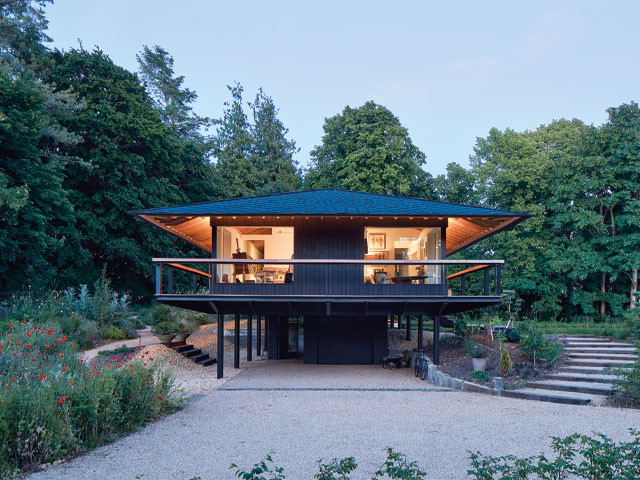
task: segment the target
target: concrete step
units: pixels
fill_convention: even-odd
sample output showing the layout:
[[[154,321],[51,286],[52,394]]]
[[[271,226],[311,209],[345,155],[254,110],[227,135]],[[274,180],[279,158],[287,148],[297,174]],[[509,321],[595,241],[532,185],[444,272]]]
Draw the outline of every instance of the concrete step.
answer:
[[[506,390],[502,392],[502,396],[523,399],[547,402],[564,404],[579,405],[586,405],[592,402],[592,397],[588,395],[566,392],[552,392],[554,393],[533,389],[522,389],[518,390]]]
[[[634,348],[634,345],[629,343],[624,343],[602,342],[568,342],[566,347],[574,347],[578,348],[586,347],[605,348],[609,349],[610,348]]]
[[[592,367],[627,367],[632,366],[633,362],[617,360],[599,359],[601,360],[591,359],[577,359],[571,358],[566,361],[565,365],[571,366]]]
[[[542,389],[546,390],[570,392],[592,395],[611,395],[613,392],[613,388],[611,384],[595,384],[588,382],[571,382],[547,380],[548,381],[528,382],[525,384],[525,388],[532,389]]]
[[[637,355],[622,354],[606,353],[583,353],[569,352],[569,358],[582,359],[602,359],[626,361],[634,362],[638,359]]]
[[[180,346],[172,347],[176,352],[180,353],[190,350],[194,348],[193,345],[186,344]]]
[[[543,378],[548,380],[576,382],[599,383],[612,384],[618,377],[614,375],[602,374],[569,373],[565,373],[561,372],[547,375]]]

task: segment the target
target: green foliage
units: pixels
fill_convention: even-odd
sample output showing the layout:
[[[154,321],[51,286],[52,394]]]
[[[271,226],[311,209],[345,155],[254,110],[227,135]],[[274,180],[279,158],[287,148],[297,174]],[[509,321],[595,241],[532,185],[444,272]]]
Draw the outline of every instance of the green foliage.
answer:
[[[387,108],[370,101],[357,108],[345,107],[342,113],[327,119],[323,127],[324,133],[321,145],[315,147],[311,154],[312,165],[305,179],[305,185],[309,188],[336,188],[385,194],[408,195],[423,194],[427,176],[422,169],[426,156],[412,143],[407,130]]]
[[[535,367],[537,360],[541,360],[553,362],[560,357],[564,349],[559,341],[551,341],[545,336],[537,325],[533,322],[525,322],[518,328],[521,338],[519,347],[521,352],[533,361]]]
[[[614,383],[614,395],[611,400],[615,405],[636,408],[640,408],[640,360],[637,360],[630,368],[617,369],[616,374],[617,378]]]
[[[176,322],[168,321],[162,321],[154,324],[153,329],[153,334],[165,335],[178,333],[180,330],[180,324]]]
[[[470,338],[465,338],[463,345],[467,354],[474,358],[483,358],[487,357],[487,353],[485,350],[479,349],[476,345]]]
[[[67,458],[109,441],[122,434],[131,432],[162,415],[173,411],[181,405],[181,400],[174,393],[173,381],[168,373],[156,367],[149,360],[146,367],[140,359],[116,362],[112,364],[82,363],[78,347],[59,331],[44,324],[24,322],[9,325],[9,331],[3,336],[0,351],[0,423],[0,476],[4,478],[10,473],[32,470],[41,464]]]
[[[53,0],[14,0],[0,2],[0,64],[7,65],[19,71],[26,67],[33,67],[41,62],[47,50],[44,44],[52,40],[45,34],[48,24],[45,14],[45,6],[49,3],[53,3]]]
[[[419,480],[426,479],[426,473],[420,469],[415,461],[409,461],[405,455],[387,446],[387,459],[375,473],[371,480],[382,480],[386,478],[393,480]],[[242,470],[235,464],[229,465],[236,477],[248,480],[282,480],[286,478],[282,467],[275,466],[271,455],[267,455],[264,459],[256,464],[248,471]],[[314,476],[314,480],[351,480],[350,474],[356,470],[357,464],[352,456],[341,459],[333,459],[325,464],[321,458],[318,462],[319,471]]]
[[[499,457],[485,456],[479,452],[470,452],[471,466],[467,473],[470,478],[478,480],[518,479],[562,480],[576,479],[593,480],[630,480],[640,478],[640,432],[630,429],[632,438],[630,442],[613,442],[606,436],[601,434],[594,437],[576,434],[564,438],[552,437],[551,445],[556,457],[551,460],[544,455],[522,458],[511,455]]]
[[[458,315],[454,322],[453,332],[457,338],[462,339],[467,338],[470,333],[470,329],[468,326],[466,316]]]
[[[339,460],[335,458],[327,464],[323,463],[322,459],[318,460],[317,462],[319,466],[319,472],[313,476],[314,480],[349,480],[349,474],[353,472],[357,467],[354,457],[349,457]]]
[[[234,471],[235,477],[247,480],[283,480],[285,479],[283,467],[275,466],[271,455],[267,455],[265,458],[253,466],[248,472],[241,469],[235,464],[232,463],[229,468]]]
[[[499,362],[499,369],[503,377],[507,377],[511,371],[513,367],[512,359],[509,350],[505,346],[502,351]]]
[[[508,341],[514,343],[519,343],[521,340],[521,336],[520,332],[516,329],[511,329],[506,332],[505,336],[507,340]]]
[[[488,372],[479,370],[471,373],[471,378],[481,380],[486,382],[490,381],[490,376]]]

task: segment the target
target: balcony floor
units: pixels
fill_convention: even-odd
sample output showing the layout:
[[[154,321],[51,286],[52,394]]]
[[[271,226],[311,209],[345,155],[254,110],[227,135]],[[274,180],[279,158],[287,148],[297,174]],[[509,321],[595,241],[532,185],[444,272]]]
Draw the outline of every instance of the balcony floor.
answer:
[[[322,296],[306,295],[302,296],[276,295],[262,296],[258,295],[186,294],[161,294],[156,296],[157,301],[164,304],[212,314],[295,315],[352,315],[356,316],[379,315],[449,315],[500,304],[502,298],[498,296],[408,296],[404,295],[366,296],[342,295]]]

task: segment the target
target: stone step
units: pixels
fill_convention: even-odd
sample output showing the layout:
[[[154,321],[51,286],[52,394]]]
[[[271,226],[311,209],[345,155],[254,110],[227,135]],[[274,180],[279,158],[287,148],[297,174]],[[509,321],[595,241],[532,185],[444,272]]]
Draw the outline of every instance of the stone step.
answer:
[[[602,359],[598,360],[594,359],[575,359],[571,358],[566,361],[565,365],[571,366],[594,367],[629,367],[633,365],[633,362],[614,360]]]
[[[560,372],[547,375],[543,378],[547,380],[578,382],[597,383],[602,383],[611,384],[620,377],[614,375],[602,374],[569,373]]]
[[[599,359],[627,361],[634,362],[638,359],[637,355],[605,353],[582,353],[570,352],[568,356],[569,358],[578,359]]]
[[[585,347],[608,348],[606,349],[613,348],[633,348],[635,345],[628,343],[623,343],[601,342],[568,342],[567,345],[569,347],[573,347],[580,348]]]
[[[216,358],[212,358],[207,356],[208,358],[201,360],[197,361],[196,363],[201,365],[204,366],[208,366],[217,363],[217,359]]]
[[[564,392],[549,392],[532,389],[523,389],[519,390],[504,390],[501,395],[507,397],[539,401],[564,404],[579,405],[588,405],[592,400],[591,396],[576,393]]]
[[[201,349],[197,349],[192,347],[190,350],[187,350],[179,353],[189,358],[194,357],[202,353]]]
[[[529,382],[525,383],[525,388],[534,389],[539,389],[587,394],[600,395],[611,395],[613,392],[613,388],[611,384],[595,384],[588,382],[569,382],[548,380],[548,381]]]

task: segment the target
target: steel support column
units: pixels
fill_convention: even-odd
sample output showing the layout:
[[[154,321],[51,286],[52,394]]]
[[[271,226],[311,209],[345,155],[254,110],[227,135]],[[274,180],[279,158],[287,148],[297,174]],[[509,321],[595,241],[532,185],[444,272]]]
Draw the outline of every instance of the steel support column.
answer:
[[[256,353],[257,357],[261,357],[262,341],[262,337],[261,339],[262,333],[261,329],[262,323],[262,316],[258,315],[257,317],[256,315]]]
[[[236,313],[235,317],[234,328],[234,368],[239,370],[240,364],[240,315]]]
[[[434,318],[434,324],[433,341],[434,345],[433,350],[433,361],[435,365],[439,365],[440,361],[439,357],[440,355],[440,315],[436,315]]]
[[[218,322],[217,345],[217,378],[219,379],[223,378],[224,374],[223,366],[224,360],[224,314],[218,314]]]
[[[423,347],[423,329],[424,317],[425,316],[422,315],[418,316],[418,348],[420,351]]]
[[[412,324],[412,319],[410,315],[406,316],[405,315],[406,329],[406,339],[407,341],[411,341],[412,331],[411,332]]]
[[[253,329],[252,315],[248,315],[247,322],[247,361],[252,361],[252,351],[253,347],[252,343]]]

